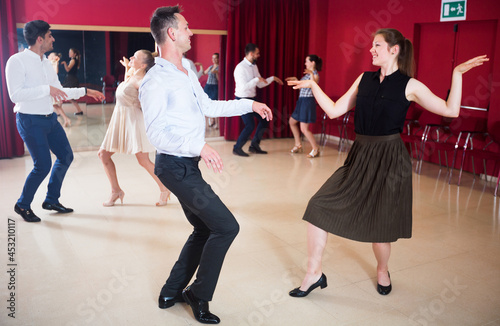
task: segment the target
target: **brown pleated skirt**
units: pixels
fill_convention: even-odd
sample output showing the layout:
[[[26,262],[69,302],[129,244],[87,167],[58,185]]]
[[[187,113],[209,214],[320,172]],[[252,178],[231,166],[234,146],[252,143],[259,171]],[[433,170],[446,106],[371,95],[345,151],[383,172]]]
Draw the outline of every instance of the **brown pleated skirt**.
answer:
[[[357,135],[352,147],[345,162],[325,183],[310,200],[305,213],[303,219],[320,228],[335,235],[362,242],[393,242],[400,238],[411,238],[412,230],[412,167],[410,157],[399,134],[394,134],[387,136],[373,136]]]

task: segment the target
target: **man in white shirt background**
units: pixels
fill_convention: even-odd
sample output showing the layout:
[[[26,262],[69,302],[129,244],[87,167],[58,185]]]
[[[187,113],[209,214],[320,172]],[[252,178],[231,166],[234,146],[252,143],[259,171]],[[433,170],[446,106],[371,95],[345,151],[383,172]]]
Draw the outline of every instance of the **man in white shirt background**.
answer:
[[[54,39],[51,33],[49,24],[44,21],[36,20],[26,23],[23,33],[29,47],[22,52],[12,55],[6,63],[6,81],[10,99],[15,103],[16,121],[18,132],[25,143],[33,159],[34,167],[27,178],[20,197],[14,207],[15,212],[22,216],[28,222],[39,222],[40,220],[31,209],[31,203],[38,188],[49,172],[51,172],[47,194],[42,206],[45,210],[54,210],[60,213],[71,213],[73,209],[64,207],[59,201],[61,186],[67,170],[73,159],[73,153],[67,137],[54,112],[52,97],[57,101],[69,99],[77,99],[85,95],[89,95],[97,100],[104,100],[103,94],[97,91],[84,88],[63,88],[50,62],[43,53],[53,50]],[[51,150],[57,158],[51,170]]]
[[[177,302],[185,301],[191,306],[195,319],[202,323],[217,324],[221,320],[209,311],[208,303],[212,299],[226,253],[239,231],[239,225],[232,214],[203,178],[198,165],[200,160],[204,161],[208,168],[216,172],[222,172],[223,164],[220,155],[209,145],[205,142],[205,116],[215,117],[241,115],[253,111],[266,120],[272,119],[272,111],[264,104],[249,100],[229,101],[212,101],[204,91],[186,59],[181,56],[191,48],[191,32],[179,6],[158,8],[154,13],[150,23],[152,34],[159,49],[159,56],[155,60],[155,66],[148,71],[142,83],[139,94],[148,138],[157,150],[155,166],[155,173],[162,182],[177,197],[187,219],[193,227],[193,232],[188,238],[164,285],[161,290],[158,301],[159,308],[169,308]],[[196,276],[192,284],[186,288],[196,271]]]
[[[185,59],[189,62],[190,66],[190,67],[196,75],[198,79],[202,76],[203,76],[204,69],[203,71],[203,65],[199,62],[194,63],[191,59],[187,58],[185,54],[183,56],[184,60]],[[199,69],[197,68],[198,66],[199,68]]]
[[[283,82],[278,77],[272,76],[265,79],[261,77],[256,62],[260,55],[260,51],[257,45],[252,43],[248,43],[245,48],[245,57],[236,67],[234,71],[235,87],[235,99],[256,99],[256,87],[262,88],[268,86],[274,81],[283,86]],[[258,125],[249,148],[249,152],[260,154],[268,154],[260,148],[260,143],[264,133],[267,129],[269,123],[254,112],[249,113],[241,116],[245,126],[240,135],[233,149],[233,154],[245,157],[250,156],[242,149],[255,128],[255,119],[258,119]]]

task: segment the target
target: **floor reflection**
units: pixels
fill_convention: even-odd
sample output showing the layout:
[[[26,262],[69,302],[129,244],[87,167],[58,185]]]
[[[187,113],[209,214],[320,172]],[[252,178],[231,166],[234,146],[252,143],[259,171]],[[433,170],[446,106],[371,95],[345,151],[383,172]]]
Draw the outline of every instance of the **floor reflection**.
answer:
[[[301,218],[310,198],[347,156],[331,144],[323,148],[318,158],[308,160],[305,154],[290,154],[294,139],[263,140],[262,147],[270,153],[243,158],[232,154],[233,142],[209,140],[210,145],[221,154],[225,167],[224,174],[216,174],[200,162],[202,173],[238,220],[240,232],[228,253],[210,310],[220,316],[225,325],[498,325],[500,320],[500,259],[499,201],[493,195],[495,184],[464,174],[461,186],[447,182],[446,171],[433,164],[424,163],[421,174],[414,174],[413,237],[393,243],[390,265],[393,290],[389,296],[382,297],[376,293],[376,264],[370,244],[355,242],[334,236],[329,237],[323,261],[323,271],[328,277],[328,288],[312,292],[306,299],[290,298],[287,292],[300,284],[307,262],[306,225]],[[46,179],[35,196],[32,207],[43,222],[36,224],[23,222],[12,210],[32,165],[30,156],[0,161],[0,212],[6,219],[0,226],[0,240],[7,238],[7,219],[16,220],[16,230],[19,288],[15,290],[19,310],[15,320],[3,317],[1,325],[196,325],[189,308],[183,303],[162,311],[157,306],[158,294],[186,239],[192,230],[175,195],[165,207],[154,207],[159,191],[151,177],[139,166],[132,155],[113,156],[121,185],[125,192],[124,204],[104,208],[101,204],[109,195],[109,184],[95,150],[77,152],[63,184],[61,202],[75,209],[74,213],[62,216],[40,209],[47,185]],[[107,106],[88,106],[80,124],[77,117],[71,117],[75,125],[65,130],[73,137],[93,124],[95,136],[101,131],[111,109]],[[7,274],[1,273],[0,282],[5,285],[0,294],[6,294]],[[0,262],[7,263],[7,249],[0,250]]]

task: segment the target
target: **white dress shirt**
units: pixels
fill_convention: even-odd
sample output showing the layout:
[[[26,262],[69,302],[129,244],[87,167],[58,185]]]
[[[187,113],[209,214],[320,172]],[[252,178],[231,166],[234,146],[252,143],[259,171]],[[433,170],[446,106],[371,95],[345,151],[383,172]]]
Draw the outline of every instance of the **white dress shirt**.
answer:
[[[252,112],[252,100],[221,101],[212,101],[204,91],[186,59],[182,59],[182,64],[189,74],[187,75],[172,63],[160,57],[156,57],[154,66],[147,73],[140,87],[139,96],[143,112],[147,135],[149,140],[159,153],[185,157],[194,157],[199,156],[205,143],[205,116],[211,117],[230,116],[240,115]]]
[[[236,66],[234,71],[235,87],[235,96],[242,98],[254,98],[256,95],[256,87],[262,88],[267,86],[274,80],[274,76],[268,77],[265,82],[259,81],[260,74],[257,65],[252,63],[245,58]]]
[[[52,97],[50,95],[50,85],[62,90],[68,95],[68,99],[77,99],[85,95],[86,91],[85,88],[63,88],[55,72],[51,63],[44,55],[41,60],[40,55],[26,48],[24,51],[13,55],[8,59],[6,66],[6,79],[8,92],[11,101],[15,103],[14,112],[37,115],[48,115],[54,112]]]

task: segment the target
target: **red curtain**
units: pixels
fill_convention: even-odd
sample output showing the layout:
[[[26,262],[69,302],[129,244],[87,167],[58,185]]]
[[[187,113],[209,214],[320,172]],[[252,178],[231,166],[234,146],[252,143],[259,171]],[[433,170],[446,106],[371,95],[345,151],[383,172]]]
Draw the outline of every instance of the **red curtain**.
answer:
[[[0,98],[1,102],[0,115],[0,158],[10,158],[16,156],[20,156],[24,155],[24,147],[23,142],[17,131],[15,119],[15,115],[13,111],[14,104],[10,100],[8,95],[5,77],[5,66],[9,57],[17,52],[17,36],[16,27],[14,19],[14,9],[13,11],[14,0],[0,0],[0,35],[3,35],[0,45]]]
[[[225,89],[226,99],[234,99],[234,80],[233,73],[236,66],[244,57],[244,48],[247,43],[255,43],[259,48],[261,55],[257,63],[261,75],[265,78],[274,75],[283,80],[287,77],[294,76],[301,78],[304,68],[304,61],[307,53],[309,26],[309,0],[242,0],[240,1],[228,1],[228,29],[225,71]],[[273,82],[271,85],[259,90],[257,94],[259,101],[267,104],[273,111],[274,117],[267,134],[271,138],[291,137],[288,120],[294,109],[299,93],[288,86],[280,86]],[[240,116],[221,119],[225,140],[236,140],[243,126]]]

